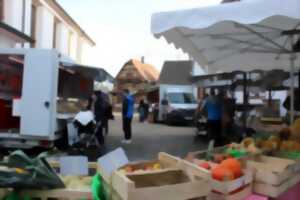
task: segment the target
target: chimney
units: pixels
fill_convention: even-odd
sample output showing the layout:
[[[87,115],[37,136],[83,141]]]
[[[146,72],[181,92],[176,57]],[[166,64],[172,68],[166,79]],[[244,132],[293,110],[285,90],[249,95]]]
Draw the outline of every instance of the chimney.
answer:
[[[141,58],[141,61],[144,65],[145,61],[145,57],[143,55]]]

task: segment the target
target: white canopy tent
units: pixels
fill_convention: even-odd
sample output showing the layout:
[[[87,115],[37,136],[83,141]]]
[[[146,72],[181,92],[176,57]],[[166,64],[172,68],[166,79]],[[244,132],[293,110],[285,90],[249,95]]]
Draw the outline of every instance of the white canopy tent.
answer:
[[[180,48],[189,55],[210,73],[221,72],[228,72],[237,70],[248,71],[256,69],[270,70],[273,69],[282,69],[287,70],[294,74],[295,68],[300,66],[300,0],[245,0],[244,1],[188,10],[157,13],[152,16],[152,32],[158,38],[163,36],[169,43],[173,43],[176,48]],[[292,80],[291,93],[294,89],[294,76],[291,76]],[[291,111],[293,117],[294,104],[291,103]],[[291,94],[291,101],[295,98]]]

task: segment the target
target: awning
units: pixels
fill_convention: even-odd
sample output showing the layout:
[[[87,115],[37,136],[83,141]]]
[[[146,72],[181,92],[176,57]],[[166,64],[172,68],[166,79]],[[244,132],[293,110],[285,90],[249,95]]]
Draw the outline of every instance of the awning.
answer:
[[[12,39],[16,42],[23,43],[27,42],[32,43],[34,42],[34,39],[33,39],[27,35],[20,31],[6,24],[7,23],[0,22],[0,34],[3,35],[4,35]]]
[[[73,63],[61,62],[61,68],[71,73],[78,73],[83,75],[89,78],[91,78],[95,81],[102,82],[107,81],[111,81],[111,77],[110,74],[103,69],[101,68],[99,68],[88,66],[76,64]]]
[[[219,71],[224,72],[239,70],[246,71],[263,68],[264,70],[275,69],[282,69],[291,70],[290,53],[292,52],[296,55],[295,62],[296,67],[300,67],[300,42],[299,38],[300,30],[300,0],[246,0],[245,1],[218,5],[217,6],[170,12],[155,13],[152,17],[152,32],[157,37],[164,37],[168,42],[173,44],[187,53],[203,67],[207,67],[208,71],[214,73]]]

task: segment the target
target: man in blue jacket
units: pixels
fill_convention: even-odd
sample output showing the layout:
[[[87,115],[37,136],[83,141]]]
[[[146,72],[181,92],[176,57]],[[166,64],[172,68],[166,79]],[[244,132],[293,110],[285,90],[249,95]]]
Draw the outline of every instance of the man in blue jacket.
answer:
[[[126,144],[130,144],[131,142],[132,133],[131,124],[134,113],[134,99],[132,95],[130,95],[130,93],[128,89],[125,89],[123,95],[122,113],[123,121],[123,129],[125,137],[125,138],[126,139],[121,141]]]

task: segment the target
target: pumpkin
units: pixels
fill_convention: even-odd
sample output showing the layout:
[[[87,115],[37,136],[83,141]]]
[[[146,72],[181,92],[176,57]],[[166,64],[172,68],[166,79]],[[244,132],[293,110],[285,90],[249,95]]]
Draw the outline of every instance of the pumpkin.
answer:
[[[237,159],[233,158],[229,158],[221,162],[220,166],[228,169],[232,171],[234,176],[234,178],[239,178],[242,174],[242,168],[241,164]]]
[[[220,165],[219,165],[213,169],[212,170],[212,178],[216,180],[223,181],[227,181],[234,180],[234,175],[233,171],[228,168],[224,167]]]

